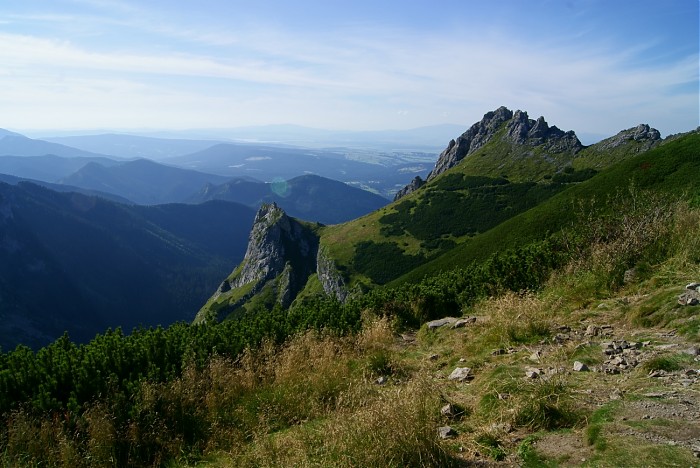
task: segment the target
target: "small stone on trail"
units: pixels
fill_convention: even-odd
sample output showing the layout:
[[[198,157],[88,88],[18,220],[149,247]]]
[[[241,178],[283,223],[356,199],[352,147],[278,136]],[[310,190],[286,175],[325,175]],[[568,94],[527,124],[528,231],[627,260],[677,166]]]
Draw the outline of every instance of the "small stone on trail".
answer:
[[[476,322],[476,317],[468,317],[466,318],[460,319],[454,322],[452,326],[453,329],[461,328],[467,326],[465,325],[471,324]]]
[[[573,370],[577,372],[584,372],[589,370],[588,366],[585,364],[579,361],[575,361],[573,366]]]
[[[427,323],[427,328],[430,329],[434,329],[453,323],[457,321],[457,319],[452,317],[447,317],[445,318],[431,321]]]
[[[454,410],[452,405],[448,403],[449,404],[447,404],[441,408],[441,415],[445,417],[452,417],[455,415]]]
[[[452,372],[448,378],[448,380],[455,380],[459,382],[462,382],[473,379],[473,375],[471,373],[471,368],[465,367],[456,367]]]
[[[455,437],[457,433],[452,427],[448,426],[438,427],[438,433],[440,438],[443,439],[447,439]]]

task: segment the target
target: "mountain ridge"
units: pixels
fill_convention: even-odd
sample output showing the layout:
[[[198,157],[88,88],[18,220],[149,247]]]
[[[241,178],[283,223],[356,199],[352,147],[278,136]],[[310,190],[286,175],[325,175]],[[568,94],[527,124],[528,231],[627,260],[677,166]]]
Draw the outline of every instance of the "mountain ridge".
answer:
[[[322,227],[319,231],[320,248],[337,273],[335,297],[346,298],[350,291],[362,291],[393,281],[421,265],[441,257],[462,258],[451,251],[510,219],[539,205],[551,197],[596,176],[600,172],[632,157],[662,145],[659,132],[645,124],[625,130],[595,145],[583,147],[573,131],[564,132],[555,126],[549,126],[543,117],[536,120],[529,119],[526,112],[509,110],[503,107],[486,114],[483,119],[450,143],[439,157],[426,182],[416,177],[412,183],[414,187],[396,201],[361,218],[338,225]],[[309,281],[309,287],[318,292],[330,290]],[[508,173],[502,174],[504,157],[509,158]],[[533,165],[532,160],[543,161]]]

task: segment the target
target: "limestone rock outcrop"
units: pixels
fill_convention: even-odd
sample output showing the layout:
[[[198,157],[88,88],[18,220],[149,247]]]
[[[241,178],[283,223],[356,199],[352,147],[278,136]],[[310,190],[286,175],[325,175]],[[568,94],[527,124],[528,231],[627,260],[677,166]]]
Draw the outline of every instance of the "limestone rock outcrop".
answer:
[[[426,182],[430,181],[439,175],[457,165],[461,161],[491,141],[505,124],[505,133],[500,137],[513,145],[527,145],[533,147],[541,146],[546,151],[556,153],[566,153],[575,154],[584,148],[573,131],[564,132],[555,126],[549,126],[543,116],[535,120],[529,118],[527,112],[518,110],[514,112],[503,106],[485,114],[482,120],[472,125],[469,129],[456,139],[450,141],[447,147],[439,156],[434,168],[428,176]],[[411,183],[397,193],[395,201],[422,186],[425,182],[414,179]]]
[[[275,203],[263,205],[256,215],[249,237],[249,241],[244,260],[221,284],[213,296],[197,315],[195,324],[213,319],[221,320],[238,309],[265,288],[271,289],[276,302],[284,308],[289,307],[303,289],[311,275],[317,274],[325,293],[343,301],[348,297],[343,277],[338,271],[334,263],[319,247],[319,237],[309,225],[290,217]]]

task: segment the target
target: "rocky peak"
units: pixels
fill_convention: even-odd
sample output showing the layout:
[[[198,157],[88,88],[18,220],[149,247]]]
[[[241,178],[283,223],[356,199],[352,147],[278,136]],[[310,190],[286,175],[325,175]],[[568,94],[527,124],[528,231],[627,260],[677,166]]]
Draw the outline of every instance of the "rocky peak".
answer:
[[[223,281],[210,301],[198,314],[194,322],[208,321],[215,314],[218,319],[222,319],[239,308],[264,288],[270,288],[273,292],[276,302],[283,307],[289,307],[299,293],[305,286],[310,275],[317,273],[325,292],[343,301],[347,296],[343,279],[330,259],[323,255],[319,248],[319,237],[309,225],[304,224],[289,216],[275,203],[262,205],[256,215],[249,237],[249,241],[244,260],[227,279]]]
[[[528,118],[527,112],[518,110],[514,113],[513,118],[507,123],[507,137],[515,144],[520,144],[534,146],[543,146],[548,150],[559,152],[570,152],[574,154],[584,148],[573,131],[565,132],[554,126],[550,127],[541,115],[536,121]]]
[[[439,156],[434,169],[428,176],[427,180],[429,181],[438,175],[456,165],[465,157],[489,142],[494,135],[499,129],[503,123],[513,118],[513,112],[503,106],[493,111],[489,112],[485,114],[481,121],[474,124],[465,132],[455,140],[451,140],[446,148]]]
[[[440,154],[433,170],[427,177],[427,182],[458,164],[463,159],[491,141],[505,123],[506,131],[503,139],[517,145],[542,146],[548,151],[557,152],[569,152],[574,154],[584,148],[573,131],[565,132],[554,126],[550,127],[542,116],[535,120],[529,119],[527,112],[518,110],[514,112],[502,106],[494,111],[486,113],[481,121],[474,124],[456,140],[451,140],[445,150]],[[395,200],[411,192],[421,185],[414,178],[413,182],[397,193]]]
[[[597,144],[602,150],[611,150],[626,144],[632,141],[639,143],[640,145],[639,151],[645,151],[661,143],[661,133],[656,129],[651,127],[647,124],[640,124],[635,127],[624,130],[612,137],[606,139]]]
[[[412,192],[423,186],[426,182],[419,176],[416,176],[409,184],[397,192],[394,198],[394,202],[395,201],[401,198],[407,194]],[[454,140],[451,141],[454,142]]]

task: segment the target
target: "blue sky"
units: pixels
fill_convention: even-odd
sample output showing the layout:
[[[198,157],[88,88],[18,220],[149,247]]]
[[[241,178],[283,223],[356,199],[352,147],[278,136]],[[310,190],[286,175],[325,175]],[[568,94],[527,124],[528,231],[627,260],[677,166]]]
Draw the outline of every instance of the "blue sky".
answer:
[[[21,131],[109,129],[116,130],[217,128],[284,123],[331,129],[403,129],[449,122],[468,126],[499,105],[528,111],[532,118],[544,115],[549,123],[578,133],[608,135],[643,122],[658,128],[664,135],[694,129],[698,124],[698,0],[651,1],[601,0],[322,1],[134,0],[25,0],[2,2],[0,16],[0,127]]]

